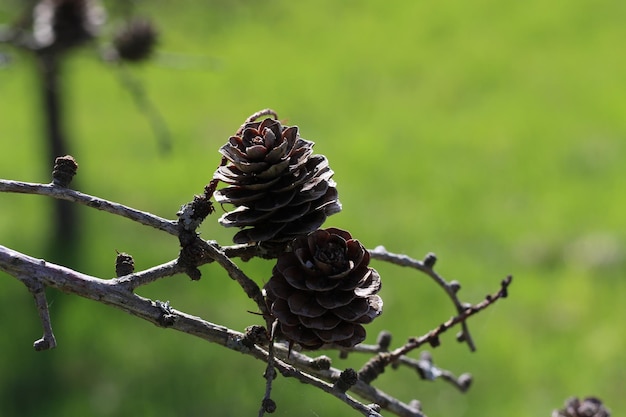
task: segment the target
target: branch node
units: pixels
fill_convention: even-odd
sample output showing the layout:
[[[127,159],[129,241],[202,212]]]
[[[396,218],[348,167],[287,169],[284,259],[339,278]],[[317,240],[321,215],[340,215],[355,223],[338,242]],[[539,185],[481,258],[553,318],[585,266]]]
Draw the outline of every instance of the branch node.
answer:
[[[422,408],[421,403],[419,400],[415,399],[413,399],[408,404],[411,409],[420,415],[421,415],[422,411]]]
[[[36,351],[40,351],[52,349],[57,346],[56,339],[53,332],[49,313],[49,309],[43,284],[37,282],[27,283],[27,286],[34,298],[44,333],[42,337],[34,342],[33,346]]]
[[[56,347],[56,341],[47,340],[44,336],[33,343],[33,347],[35,351],[42,351],[52,349],[52,348]]]
[[[267,330],[263,326],[259,325],[253,325],[246,328],[244,334],[243,338],[241,339],[241,343],[248,348],[252,348],[255,344],[260,345],[266,345],[269,341]]]
[[[178,212],[176,213],[178,217],[178,225],[181,233],[183,230],[193,232],[197,229],[207,216],[214,212],[215,210],[211,201],[210,200],[210,195],[205,194],[203,195],[196,195],[192,202],[184,204]]]
[[[354,385],[358,382],[359,376],[357,372],[352,368],[347,368],[343,371],[342,371],[338,379],[334,382],[333,389],[338,391],[344,393],[350,389]]]
[[[431,252],[424,257],[423,264],[427,267],[431,269],[433,269],[437,261],[437,258],[435,254]]]
[[[176,321],[176,314],[173,312],[169,301],[163,302],[159,300],[154,301],[155,306],[159,308],[161,313],[159,317],[157,318],[157,322],[163,327],[170,327],[174,325]]]
[[[66,188],[69,185],[76,173],[78,168],[78,165],[75,159],[69,155],[64,156],[55,158],[55,163],[53,169],[52,175],[53,179],[53,184],[57,186]]]
[[[461,288],[461,283],[456,280],[452,280],[448,285],[451,291],[456,294],[457,293],[458,293]]]
[[[358,374],[359,380],[367,384],[371,383],[374,380],[382,373],[385,371],[385,367],[389,364],[391,358],[390,354],[386,353],[381,353],[370,359],[359,371]]]
[[[184,268],[185,272],[191,279],[195,281],[201,279],[201,272],[197,266],[201,264],[206,255],[206,251],[204,245],[204,243],[195,232],[182,231],[179,237],[181,245],[181,250],[179,254],[178,263],[180,266]]]
[[[323,355],[313,359],[310,364],[314,368],[318,370],[329,370],[332,364],[331,358],[327,356]]]
[[[417,362],[416,370],[422,379],[430,381],[434,381],[437,377],[441,376],[441,370],[435,366],[434,367],[432,356],[429,351],[424,351],[420,353],[420,358]]]
[[[392,334],[388,331],[384,330],[379,333],[377,340],[378,350],[382,352],[387,351],[388,351],[389,348],[391,344],[392,338]]]
[[[276,410],[276,403],[271,398],[272,382],[277,376],[275,365],[276,362],[274,354],[274,345],[276,330],[279,321],[275,320],[271,325],[270,338],[267,353],[267,365],[263,376],[266,380],[266,388],[259,413],[259,417],[263,416],[265,412],[272,413]]]
[[[473,381],[473,379],[472,375],[468,373],[463,373],[465,374],[460,375],[457,380],[457,383],[462,393],[468,391]]]
[[[429,345],[434,348],[438,347],[441,343],[440,341],[439,334],[445,330],[441,328],[441,325],[436,331],[428,340]]]
[[[508,287],[510,284],[512,280],[512,276],[510,275],[501,281],[501,285],[500,296],[502,298],[506,298],[508,295]]]
[[[275,412],[277,407],[275,401],[270,398],[264,398],[262,402],[262,407],[265,412],[270,413],[270,414]]]
[[[117,252],[115,267],[116,275],[118,278],[123,276],[132,274],[135,268],[134,261],[133,257],[127,253],[121,252]]]

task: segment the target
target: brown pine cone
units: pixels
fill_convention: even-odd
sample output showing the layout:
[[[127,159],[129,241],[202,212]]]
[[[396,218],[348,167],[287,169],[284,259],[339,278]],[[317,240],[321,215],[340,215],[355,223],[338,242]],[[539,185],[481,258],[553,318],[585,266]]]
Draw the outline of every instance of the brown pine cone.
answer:
[[[33,36],[38,48],[55,48],[59,50],[65,50],[81,44],[96,36],[106,17],[104,10],[99,0],[39,0],[33,11]]]
[[[136,18],[130,21],[115,34],[113,41],[114,48],[121,60],[133,62],[138,62],[148,59],[152,54],[156,45],[158,36],[156,28],[148,19]]]
[[[364,340],[367,335],[363,326],[381,314],[383,302],[377,294],[381,287],[380,277],[375,269],[368,267],[370,257],[369,253],[359,241],[352,238],[349,232],[333,228],[323,230],[319,230],[293,240],[291,252],[284,252],[279,256],[271,277],[265,287],[268,306],[272,315],[279,321],[282,334],[288,340],[299,344],[305,349],[316,349],[326,344],[334,344],[345,347],[352,347]]]
[[[230,185],[214,193],[217,203],[229,203],[235,205],[236,209],[223,215],[218,221],[224,226],[243,228],[233,237],[234,243],[269,242],[287,242],[298,236],[304,235],[318,229],[329,215],[339,212],[341,208],[337,195],[336,184],[331,178],[333,173],[325,156],[312,154],[314,143],[301,138],[295,126],[283,126],[278,120],[267,118],[259,122],[248,122],[219,150],[228,162],[217,169],[213,177]]]
[[[552,417],[610,417],[610,412],[607,410],[599,399],[594,397],[587,397],[581,402],[577,397],[572,397],[565,402],[564,408],[560,410],[556,410],[552,413]]]

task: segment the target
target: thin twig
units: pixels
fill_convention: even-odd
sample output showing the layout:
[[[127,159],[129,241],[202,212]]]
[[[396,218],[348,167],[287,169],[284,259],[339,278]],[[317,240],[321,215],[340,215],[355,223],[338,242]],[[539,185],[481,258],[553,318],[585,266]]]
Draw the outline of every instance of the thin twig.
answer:
[[[273,381],[276,377],[275,362],[274,349],[274,345],[276,330],[278,323],[276,319],[272,324],[268,349],[267,364],[264,376],[266,380],[266,389],[259,412],[259,417],[263,417],[267,411],[267,413],[273,413],[276,408],[276,404],[271,398],[271,394]]]
[[[8,192],[43,195],[75,202],[94,208],[125,217],[140,223],[166,232],[178,236],[180,230],[177,222],[164,219],[147,212],[140,211],[117,203],[102,199],[70,189],[49,184],[31,183],[0,179],[0,192]],[[223,266],[230,276],[240,284],[248,296],[255,301],[264,315],[269,316],[262,294],[257,284],[248,277],[226,256],[217,243],[204,241],[203,248],[207,251],[207,256],[199,260],[196,266],[216,260],[219,264]],[[141,274],[134,274],[116,282],[121,284],[123,282],[131,289],[148,283],[167,275],[172,275],[181,271],[178,266],[169,265],[167,273],[161,270],[155,270]]]
[[[231,259],[227,257],[216,242],[210,241],[203,241],[209,257],[213,259],[225,269],[230,277],[240,285],[249,298],[255,301],[260,311],[264,317],[270,317],[270,314],[259,286],[242,271]]]
[[[161,152],[166,153],[170,151],[172,147],[172,141],[168,126],[160,112],[153,102],[150,99],[145,89],[139,80],[133,77],[129,71],[123,65],[119,65],[116,69],[118,78],[123,87],[128,90],[134,101],[137,108],[144,113],[152,129]]]
[[[163,328],[163,316],[164,312],[162,304],[137,295],[127,289],[116,280],[105,280],[81,273],[68,268],[26,255],[0,245],[0,269],[28,285],[34,281],[38,282],[42,285],[109,305],[148,321]],[[169,309],[168,313],[175,317],[167,327],[202,338],[238,351],[250,349],[240,344],[243,334],[174,309]]]
[[[372,258],[388,262],[397,265],[416,269],[430,276],[446,293],[456,307],[457,313],[461,313],[465,310],[465,306],[459,299],[457,294],[460,287],[455,281],[449,283],[437,273],[433,269],[436,262],[436,258],[434,254],[428,254],[424,261],[419,261],[408,256],[389,252],[383,246],[379,246],[374,249],[369,251]],[[471,351],[475,351],[476,348],[466,322],[464,320],[461,325],[462,327],[462,333],[459,340],[467,343]]]
[[[173,260],[166,263],[138,272],[110,280],[111,284],[120,286],[131,292],[140,286],[146,285],[164,277],[171,276],[182,273],[184,268],[179,265],[177,260]]]
[[[237,131],[236,134],[239,135],[242,133],[246,125],[246,124],[251,123],[264,116],[272,116],[273,119],[278,119],[278,117],[277,113],[273,110],[268,108],[269,109],[264,109],[256,112],[249,116]]]
[[[341,370],[330,366],[330,361],[327,357],[312,358],[302,353],[290,349],[289,344],[277,343],[275,345],[276,356],[288,363],[293,365],[298,369],[330,383],[336,381],[341,374]],[[421,411],[416,409],[409,404],[404,403],[387,393],[371,385],[362,381],[357,381],[357,383],[350,388],[351,392],[383,408],[400,417],[426,417]]]
[[[55,348],[57,344],[53,331],[49,312],[49,308],[45,292],[45,287],[38,281],[27,279],[25,282],[26,286],[34,297],[40,319],[43,329],[43,337],[35,341],[33,345],[34,349],[38,351],[47,350]]]
[[[450,371],[436,366],[433,362],[431,354],[427,351],[421,352],[419,361],[404,355],[400,357],[398,362],[415,370],[419,374],[422,379],[432,381],[439,378],[453,385],[461,392],[466,392],[470,387],[472,380],[470,373],[465,373],[457,377]]]
[[[341,400],[365,416],[370,417],[383,417],[370,405],[366,405],[356,400],[350,396],[335,389],[333,384],[328,383],[321,379],[303,371],[280,359],[276,358],[275,361],[276,368],[280,371],[283,376],[296,378],[301,381],[314,386],[322,390],[327,393],[332,395]],[[263,351],[265,355],[267,355],[267,351],[257,348]]]
[[[0,192],[7,192],[43,195],[58,199],[70,201],[127,218],[141,224],[155,228],[166,232],[177,237],[178,233],[177,221],[167,220],[150,213],[134,209],[130,207],[86,194],[70,189],[49,184],[33,183],[0,179]]]
[[[462,392],[466,392],[469,388],[468,378],[471,382],[471,375],[466,373],[457,378],[451,371],[443,369],[434,365],[431,358],[427,359],[423,357],[427,352],[423,351],[419,360],[403,355],[395,362],[391,364],[394,369],[401,365],[408,367],[416,371],[422,379],[429,380],[433,380],[439,378],[453,385]],[[379,344],[360,344],[350,349],[341,351],[345,355],[350,352],[377,354],[383,352],[388,352],[388,348]],[[389,332],[380,332],[387,334]]]
[[[390,357],[392,362],[396,360],[401,356],[406,354],[415,349],[427,343],[436,346],[439,344],[439,336],[449,329],[460,323],[465,322],[468,318],[492,305],[499,299],[507,297],[508,293],[508,287],[512,280],[512,276],[508,276],[501,281],[501,287],[499,291],[492,295],[486,296],[484,300],[479,303],[466,308],[461,314],[453,317],[428,333],[422,336],[416,338],[412,338],[403,346],[390,352]]]
[[[477,304],[467,307],[462,313],[451,318],[434,329],[422,336],[410,338],[404,345],[390,352],[382,352],[373,357],[363,366],[359,372],[360,379],[366,383],[370,383],[382,373],[383,373],[388,366],[400,360],[401,357],[427,343],[434,347],[439,346],[440,342],[439,339],[440,335],[456,325],[465,321],[470,317],[492,305],[500,298],[505,298],[508,294],[508,288],[513,278],[509,276],[501,281],[501,287],[499,291],[492,295],[487,295],[483,301]]]

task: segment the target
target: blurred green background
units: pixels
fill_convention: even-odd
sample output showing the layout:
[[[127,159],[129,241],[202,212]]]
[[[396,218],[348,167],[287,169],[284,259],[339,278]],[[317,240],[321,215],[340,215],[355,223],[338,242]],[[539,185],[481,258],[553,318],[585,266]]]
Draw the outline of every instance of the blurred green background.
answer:
[[[507,299],[469,321],[478,350],[472,354],[447,333],[433,355],[440,367],[474,374],[474,384],[467,395],[442,382],[426,383],[408,369],[388,370],[376,384],[404,401],[419,399],[427,416],[547,416],[569,396],[598,395],[617,416],[626,411],[626,280],[626,194],[624,190],[626,146],[626,3],[604,0],[502,2],[487,0],[442,2],[404,1],[165,1],[137,2],[137,12],[152,19],[162,31],[158,54],[152,62],[130,69],[162,112],[173,136],[173,152],[161,155],[149,125],[111,67],[99,61],[93,48],[83,48],[66,61],[64,85],[72,152],[80,166],[75,188],[169,218],[206,185],[219,161],[218,149],[250,113],[270,106],[289,124],[299,125],[303,137],[316,142],[315,151],[329,157],[344,209],[325,223],[349,230],[370,249],[378,245],[421,259],[429,250],[438,254],[438,272],[462,283],[462,299],[477,303],[510,272],[515,277]],[[38,354],[30,346],[42,333],[32,298],[19,281],[0,273],[0,416],[254,416],[264,391],[262,363],[182,334],[157,328],[111,308],[53,291],[48,295],[59,348]],[[1,46],[13,61],[0,69],[0,178],[48,183],[52,164],[43,150],[37,83],[32,57]],[[132,253],[140,270],[177,257],[178,240],[127,220],[81,207],[83,239],[69,266],[99,277],[113,277],[115,250]],[[368,343],[384,328],[393,332],[395,347],[453,315],[451,303],[425,275],[373,261],[383,278],[384,315],[368,327]],[[170,301],[173,307],[238,330],[261,320],[247,312],[255,306],[218,266],[208,265],[198,283],[179,275],[138,290],[139,295]],[[52,202],[39,196],[0,194],[0,244],[44,258]],[[358,415],[336,399],[294,381],[280,378],[273,384],[278,416],[335,416]],[[233,232],[218,225],[214,216],[205,221],[201,235],[228,245]],[[241,265],[261,285],[269,276],[271,262],[255,261]],[[0,22],[11,22],[21,2],[1,0]],[[354,355],[334,366],[359,366],[368,358]]]

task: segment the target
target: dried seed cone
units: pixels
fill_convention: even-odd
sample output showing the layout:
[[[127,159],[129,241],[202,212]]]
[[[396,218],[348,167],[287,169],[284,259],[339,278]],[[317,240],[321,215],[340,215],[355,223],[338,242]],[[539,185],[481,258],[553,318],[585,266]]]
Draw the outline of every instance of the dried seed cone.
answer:
[[[99,0],[40,0],[36,5],[33,11],[33,33],[34,39],[39,47],[44,48],[54,47],[63,50],[77,46],[97,36],[99,29],[104,23],[106,15]]]
[[[582,401],[575,397],[572,397],[566,401],[563,409],[559,410],[555,410],[552,414],[553,417],[610,417],[610,412],[604,406],[600,399],[593,397],[587,397]]]
[[[115,265],[116,275],[117,277],[121,277],[130,274],[134,272],[135,265],[134,264],[134,260],[132,256],[126,253],[118,253],[116,257],[116,261]]]
[[[70,183],[77,172],[78,165],[75,159],[70,155],[64,155],[66,156],[56,158],[52,174],[54,184],[63,187],[67,187]]]
[[[158,35],[156,28],[148,19],[136,18],[129,22],[115,34],[113,42],[114,47],[120,59],[126,61],[137,62],[147,60],[152,54],[157,43]]]
[[[367,266],[370,259],[369,253],[358,240],[352,239],[349,232],[333,228],[328,228],[294,239],[291,252],[284,252],[279,256],[271,277],[265,287],[267,303],[271,313],[280,322],[280,329],[285,338],[307,349],[316,349],[326,344],[334,344],[345,347],[352,347],[364,340],[367,335],[363,326],[381,314],[383,302],[377,294],[381,287],[380,277],[376,270]]]
[[[267,118],[262,121],[246,123],[220,150],[228,162],[215,171],[214,178],[230,185],[214,193],[216,202],[235,204],[236,209],[223,215],[218,221],[225,226],[243,228],[233,237],[234,243],[269,242],[287,242],[297,236],[301,236],[319,228],[328,216],[341,210],[335,183],[331,178],[333,173],[325,156],[312,154],[314,143],[301,138],[295,126],[283,126],[278,120]]]

